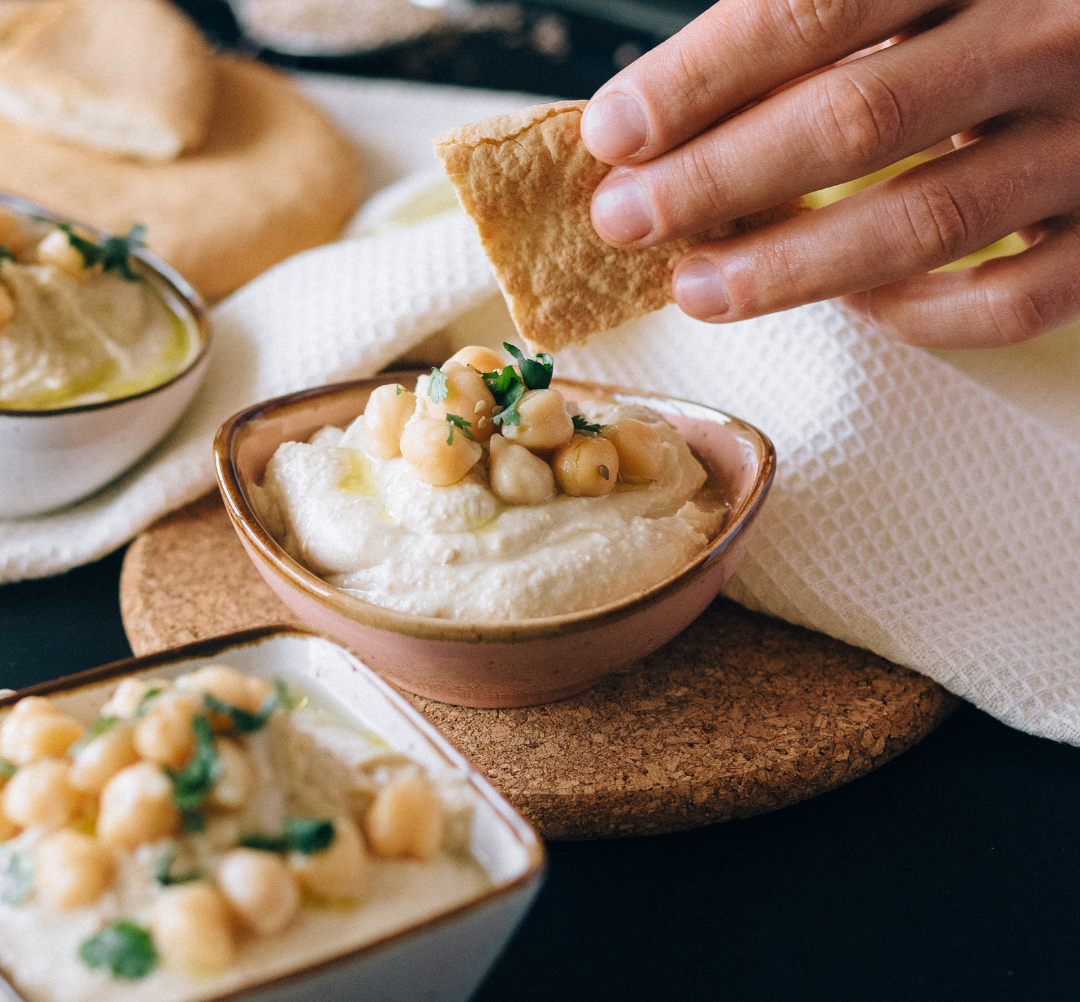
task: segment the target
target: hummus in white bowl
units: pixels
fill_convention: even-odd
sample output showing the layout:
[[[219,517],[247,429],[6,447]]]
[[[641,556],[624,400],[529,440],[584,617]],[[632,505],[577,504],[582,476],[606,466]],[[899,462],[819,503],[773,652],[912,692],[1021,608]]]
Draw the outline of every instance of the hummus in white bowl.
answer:
[[[139,226],[124,236],[105,237],[52,217],[43,207],[0,192],[0,471],[0,521],[39,515],[83,499],[124,472],[169,432],[191,401],[208,367],[210,330],[201,301],[181,276],[141,247]]]
[[[189,365],[201,345],[194,329],[167,304],[156,284],[131,266],[130,252],[140,244],[138,228],[126,237],[95,239],[92,235],[0,207],[0,410],[36,411],[84,405],[131,396],[168,381]]]
[[[598,496],[574,495],[560,487],[534,503],[507,503],[493,485],[492,464],[507,446],[497,440],[522,441],[527,422],[499,430],[475,450],[479,457],[461,479],[446,486],[424,482],[423,473],[402,455],[380,458],[369,416],[362,415],[346,429],[325,427],[306,442],[286,442],[278,448],[255,495],[264,520],[288,554],[338,588],[383,607],[420,616],[493,623],[549,617],[598,607],[646,589],[676,572],[704,548],[724,524],[727,509],[681,435],[657,413],[639,405],[567,403],[567,424],[575,441],[592,436],[596,440],[625,423],[645,426],[654,451],[651,477],[620,477],[617,465],[603,466],[606,492]],[[421,377],[415,392],[420,403],[409,421],[430,420],[429,377]],[[536,448],[532,453],[556,466],[560,448]]]

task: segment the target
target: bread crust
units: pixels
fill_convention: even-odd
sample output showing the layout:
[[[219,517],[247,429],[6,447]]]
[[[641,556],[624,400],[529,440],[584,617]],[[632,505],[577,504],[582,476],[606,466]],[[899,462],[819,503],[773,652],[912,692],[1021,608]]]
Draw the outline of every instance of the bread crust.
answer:
[[[530,343],[553,352],[673,302],[671,278],[676,262],[689,247],[791,217],[804,209],[801,199],[715,227],[701,234],[642,250],[619,250],[603,242],[593,228],[590,216],[591,195],[611,168],[590,155],[580,138],[580,119],[585,101],[564,101],[527,108],[453,130],[434,140],[434,147],[458,193],[462,205],[477,224],[481,239],[506,298],[517,329]]]
[[[199,151],[169,162],[148,163],[122,159],[0,122],[0,189],[32,199],[58,213],[113,232],[125,233],[135,222],[147,225],[147,245],[184,275],[207,300],[219,299],[287,256],[335,239],[359,206],[362,185],[357,152],[328,118],[299,92],[285,75],[259,63],[222,55],[214,60],[217,96],[205,142]]]
[[[0,111],[9,120],[116,153],[153,159],[170,159],[198,147],[204,138],[213,97],[212,52],[196,25],[166,0],[40,0],[28,10],[25,4],[9,4],[9,11],[0,10],[0,56]]]

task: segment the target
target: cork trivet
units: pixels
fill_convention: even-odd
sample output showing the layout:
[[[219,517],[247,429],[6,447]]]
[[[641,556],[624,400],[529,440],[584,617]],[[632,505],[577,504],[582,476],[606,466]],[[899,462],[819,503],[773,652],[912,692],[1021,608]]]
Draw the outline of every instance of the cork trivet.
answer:
[[[929,679],[827,637],[746,610],[720,598],[689,630],[649,657],[585,693],[545,706],[495,710],[456,707],[405,694],[548,839],[581,839],[668,832],[768,811],[817,795],[867,773],[918,742],[951,713],[958,701]],[[138,655],[241,629],[296,621],[260,578],[244,552],[216,495],[210,495],[159,521],[132,544],[125,559],[121,581],[121,607],[128,638]]]

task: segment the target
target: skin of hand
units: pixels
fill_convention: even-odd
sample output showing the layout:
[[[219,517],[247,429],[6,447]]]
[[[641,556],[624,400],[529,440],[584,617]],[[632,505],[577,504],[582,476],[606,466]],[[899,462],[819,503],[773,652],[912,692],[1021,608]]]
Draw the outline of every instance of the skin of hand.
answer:
[[[587,105],[580,130],[589,152],[614,167],[593,195],[591,220],[600,237],[616,248],[641,248],[685,236],[800,195],[869,174],[952,137],[954,149],[831,205],[749,234],[694,247],[683,255],[674,274],[675,301],[690,316],[714,322],[734,321],[834,296],[907,343],[944,348],[1006,345],[1030,339],[1080,315],[1080,0],[794,0],[721,0],[692,23],[609,80]],[[959,272],[928,273],[1016,231],[1028,249]]]

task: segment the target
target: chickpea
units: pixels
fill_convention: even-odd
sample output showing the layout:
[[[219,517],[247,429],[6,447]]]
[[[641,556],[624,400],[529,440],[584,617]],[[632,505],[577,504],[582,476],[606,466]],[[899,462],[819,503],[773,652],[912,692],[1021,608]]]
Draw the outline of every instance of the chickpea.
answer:
[[[0,284],[0,329],[6,326],[14,316],[16,311],[15,303],[5,285]]]
[[[243,848],[237,848],[226,854],[217,867],[217,881],[220,889],[229,904],[245,924],[259,935],[270,935],[281,931],[291,922],[299,910],[300,898],[297,881],[284,861],[273,853]]]
[[[54,758],[44,758],[19,769],[6,785],[1,794],[3,812],[11,822],[24,828],[38,826],[48,829],[62,828],[76,818],[82,806],[81,796],[69,782],[69,766],[67,762]]]
[[[148,693],[154,690],[164,692],[172,688],[171,681],[160,679],[146,679],[128,676],[121,681],[109,700],[101,709],[101,716],[130,719],[135,717]]]
[[[179,824],[180,816],[174,802],[171,782],[158,766],[150,762],[140,762],[123,769],[111,778],[102,790],[97,821],[97,835],[107,845],[120,848],[135,849],[139,844],[154,842],[173,833]]]
[[[289,866],[302,888],[317,898],[326,899],[354,899],[362,896],[369,879],[370,864],[360,833],[351,819],[337,816],[333,821],[334,837],[329,847],[324,850],[310,854],[295,852],[289,853]]]
[[[20,220],[15,214],[4,208],[0,208],[0,246],[5,246],[17,257],[24,249],[27,241]]]
[[[0,810],[0,843],[1,843],[19,834],[21,829],[15,822],[8,818],[1,808]]]
[[[508,364],[499,353],[486,347],[473,345],[460,348],[447,362],[457,362],[471,367],[480,373],[499,371]]]
[[[79,749],[73,759],[69,780],[75,788],[85,793],[98,795],[110,779],[122,769],[137,762],[140,758],[134,743],[134,727],[126,721],[120,721]]]
[[[619,468],[619,479],[629,484],[644,484],[659,480],[663,473],[663,440],[655,428],[650,425],[632,418],[624,418],[602,429],[602,436],[613,443],[618,454]]]
[[[457,361],[450,361],[445,364],[442,370],[446,378],[447,395],[445,401],[437,402],[428,397],[424,397],[424,415],[444,422],[447,414],[456,415],[471,423],[470,432],[478,442],[486,442],[495,428],[492,420],[495,403],[494,397],[477,371]]]
[[[451,427],[445,420],[430,418],[419,418],[407,424],[401,438],[401,454],[417,472],[418,479],[434,486],[448,486],[462,480],[479,460],[483,451],[478,443],[470,440],[458,428],[453,430],[452,444],[447,444]]]
[[[136,722],[134,732],[135,748],[143,758],[176,769],[182,768],[192,757],[195,747],[193,724],[194,716],[204,710],[201,697],[193,693],[171,691],[163,694],[155,701],[145,715]]]
[[[175,681],[177,690],[199,696],[210,694],[225,703],[251,713],[259,712],[266,698],[273,693],[272,687],[262,679],[244,674],[226,665],[209,665],[182,676]]]
[[[235,961],[237,949],[227,904],[222,894],[208,881],[197,881],[164,888],[154,903],[150,920],[150,926],[155,946],[167,966],[197,976],[215,975],[225,970]]]
[[[20,827],[4,813],[2,803],[2,797],[0,797],[0,842],[6,841],[19,833]],[[5,775],[0,774],[0,794],[10,778]]]
[[[50,264],[74,278],[82,278],[86,270],[83,256],[70,242],[66,233],[57,229],[48,234],[38,245],[36,252],[37,261],[43,264]]]
[[[365,829],[369,843],[376,854],[388,858],[410,857],[425,861],[434,855],[441,842],[444,823],[444,809],[430,781],[421,775],[413,774],[398,778],[380,789],[366,816]]]
[[[575,435],[572,439],[552,456],[552,466],[556,480],[561,490],[571,496],[599,497],[610,493],[614,488],[619,472],[619,458],[615,446],[605,438]]]
[[[371,455],[384,461],[401,456],[400,441],[405,425],[415,412],[417,401],[415,394],[398,384],[379,386],[370,395],[364,413],[364,421],[366,448]]]
[[[18,702],[0,729],[0,757],[22,766],[44,758],[62,756],[84,731],[83,724],[59,710],[51,701],[43,697],[27,697]]]
[[[229,809],[241,808],[249,799],[254,789],[257,777],[256,766],[249,752],[238,743],[225,739],[219,739],[216,743],[216,750],[222,766],[222,774],[212,788],[208,796],[208,801],[211,806]]]
[[[111,885],[116,869],[116,860],[110,849],[93,837],[71,829],[62,829],[39,843],[36,852],[35,886],[38,893],[52,906],[60,908],[72,908],[90,904],[97,900]]]
[[[491,488],[498,498],[508,504],[539,504],[555,496],[556,486],[553,471],[545,461],[522,446],[508,442],[504,435],[495,435],[490,439],[489,478]]]
[[[560,447],[567,443],[574,434],[573,420],[567,412],[562,394],[553,389],[526,390],[518,404],[520,422],[517,426],[506,424],[502,426],[502,433],[508,439],[533,451],[549,451]]]
[[[10,713],[10,718],[21,718],[43,713],[59,714],[63,712],[49,697],[35,696],[29,696],[21,699],[15,704]]]

